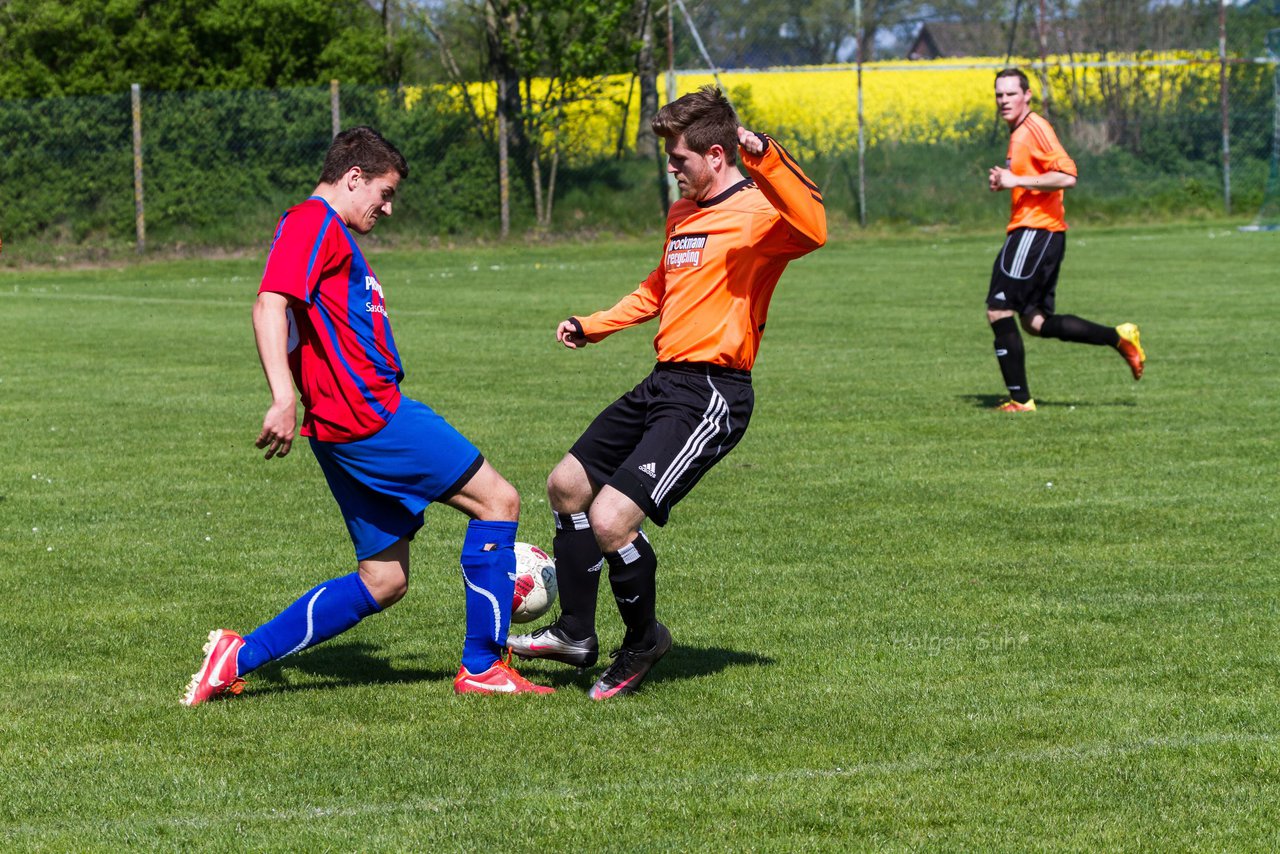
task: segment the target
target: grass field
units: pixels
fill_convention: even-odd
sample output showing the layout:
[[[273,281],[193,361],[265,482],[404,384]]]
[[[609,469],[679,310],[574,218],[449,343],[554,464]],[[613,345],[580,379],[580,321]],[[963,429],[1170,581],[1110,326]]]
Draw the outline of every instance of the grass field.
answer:
[[[253,628],[314,584],[352,568],[351,546],[309,450],[267,463],[252,446],[267,401],[248,322],[263,260],[156,263],[96,270],[0,271],[0,638],[0,841],[7,850],[204,849],[216,850],[809,851],[864,849],[1273,849],[1280,845],[1280,609],[1277,323],[1280,238],[1207,225],[1072,233],[1058,309],[1105,322],[1139,321],[1150,362],[1139,385],[1112,351],[1030,339],[1027,362],[1039,413],[1004,417],[987,411],[1002,389],[981,307],[997,235],[841,241],[792,266],[778,290],[756,375],[757,414],[744,442],[652,535],[659,554],[659,611],[678,644],[635,697],[594,705],[583,694],[593,675],[532,663],[523,672],[560,690],[553,697],[458,698],[450,691],[462,634],[459,514],[433,507],[415,546],[413,587],[403,603],[327,644],[254,673],[243,696],[189,710],[177,704],[210,627]],[[650,269],[659,248],[650,242],[376,255],[412,394],[432,404],[475,440],[525,497],[521,538],[550,546],[544,476],[596,411],[648,371],[652,330],[633,330],[578,354],[552,346],[558,320],[609,304]],[[621,630],[609,599],[601,600],[601,646],[616,644]]]

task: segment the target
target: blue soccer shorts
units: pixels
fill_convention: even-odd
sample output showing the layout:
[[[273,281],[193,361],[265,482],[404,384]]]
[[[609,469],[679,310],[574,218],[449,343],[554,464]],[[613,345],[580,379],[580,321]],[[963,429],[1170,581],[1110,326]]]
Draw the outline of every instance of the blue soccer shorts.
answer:
[[[310,444],[342,513],[355,548],[357,561],[372,557],[403,538],[411,539],[423,525],[425,508],[432,502],[447,499],[461,489],[482,466],[484,458],[475,446],[428,405],[403,397],[398,409],[386,426],[372,436],[354,442],[334,443],[310,439]]]

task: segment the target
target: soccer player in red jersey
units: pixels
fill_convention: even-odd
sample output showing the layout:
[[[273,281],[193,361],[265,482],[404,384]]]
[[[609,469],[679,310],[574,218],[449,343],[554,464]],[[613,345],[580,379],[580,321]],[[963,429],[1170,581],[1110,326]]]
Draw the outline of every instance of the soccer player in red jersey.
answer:
[[[352,234],[368,234],[382,217],[391,215],[399,183],[409,172],[401,153],[372,128],[356,127],[334,137],[313,196],[284,213],[277,227],[253,313],[255,340],[272,399],[256,443],[268,459],[289,455],[297,426],[295,385],[305,410],[301,427],[340,507],[355,548],[357,571],[318,584],[275,617],[243,637],[227,628],[211,631],[200,670],[193,676],[182,703],[195,706],[220,693],[241,693],[246,674],[270,661],[314,646],[399,601],[408,588],[410,544],[431,502],[445,503],[471,517],[460,556],[466,603],[466,628],[461,665],[453,685],[457,693],[547,693],[553,690],[525,681],[504,658],[515,580],[514,544],[519,508],[517,493],[466,438],[426,405],[401,395],[399,384],[404,375],[391,330],[384,290]]]
[[[998,112],[1011,131],[1005,165],[990,168],[988,180],[990,191],[1010,190],[1011,213],[1006,240],[995,261],[986,303],[988,320],[993,330],[995,352],[1010,398],[996,408],[1003,412],[1029,412],[1037,409],[1026,380],[1024,346],[1015,316],[1030,335],[1115,348],[1125,359],[1135,380],[1141,379],[1146,361],[1137,326],[1128,322],[1112,328],[1071,315],[1055,314],[1056,283],[1065,248],[1067,225],[1064,218],[1063,193],[1077,183],[1077,169],[1046,119],[1032,111],[1029,81],[1020,69],[1003,69],[995,78],[995,99]]]
[[[555,337],[568,349],[579,349],[626,328],[658,318],[656,368],[638,386],[604,409],[548,477],[548,493],[556,524],[554,546],[562,614],[554,624],[508,639],[514,653],[523,658],[544,658],[587,668],[599,658],[595,619],[600,570],[607,562],[611,589],[627,631],[612,663],[588,692],[594,700],[632,693],[672,644],[670,631],[656,619],[656,554],[640,527],[646,518],[664,526],[674,505],[743,438],[754,404],[750,373],[763,335],[770,299],[787,263],[825,244],[826,220],[821,193],[777,141],[742,128],[730,103],[710,85],[661,108],[651,125],[665,141],[669,172],[674,175],[683,197],[670,207],[661,262],[640,285],[611,308],[560,322]]]

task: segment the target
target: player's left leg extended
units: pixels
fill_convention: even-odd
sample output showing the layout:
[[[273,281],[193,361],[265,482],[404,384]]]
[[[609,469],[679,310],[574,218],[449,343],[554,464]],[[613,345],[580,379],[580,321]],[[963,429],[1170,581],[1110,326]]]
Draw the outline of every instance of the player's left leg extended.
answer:
[[[1138,326],[1129,322],[1116,327],[1105,326],[1073,315],[1052,314],[1044,318],[1035,334],[1068,342],[1111,347],[1121,354],[1129,366],[1135,380],[1140,380],[1144,372],[1145,354],[1140,344]]]
[[[269,662],[310,648],[350,629],[364,618],[392,605],[402,597],[407,587],[409,546],[407,540],[401,540],[382,552],[361,562],[358,570],[315,586],[273,618],[245,636],[245,643],[238,656],[238,675],[242,676]]]
[[[367,561],[362,561],[359,570],[317,585],[273,618],[244,637],[228,629],[211,631],[202,666],[193,677],[182,700],[183,705],[194,706],[223,693],[239,694],[245,685],[243,676],[269,662],[314,646],[351,628],[364,618],[392,604],[402,596],[407,583],[408,540],[402,540]],[[383,594],[380,601],[365,583],[366,575]]]

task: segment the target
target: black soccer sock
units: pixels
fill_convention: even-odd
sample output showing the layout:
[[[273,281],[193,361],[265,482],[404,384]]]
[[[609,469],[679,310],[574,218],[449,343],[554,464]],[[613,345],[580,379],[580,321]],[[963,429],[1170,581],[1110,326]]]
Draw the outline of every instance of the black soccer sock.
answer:
[[[1043,337],[1054,338],[1068,342],[1097,345],[1118,346],[1119,336],[1115,328],[1101,325],[1072,315],[1050,315],[1044,321],[1039,334]]]
[[[656,601],[656,554],[644,533],[640,532],[632,542],[618,551],[604,554],[610,568],[609,579],[620,614],[626,627],[623,646],[648,647],[655,643]]]
[[[991,327],[993,331],[995,352],[1004,381],[1012,399],[1021,403],[1027,403],[1031,398],[1026,377],[1024,344],[1016,319],[1012,317],[1004,317],[992,322]]]
[[[575,640],[582,640],[594,635],[599,580],[603,557],[585,513],[554,513],[556,528],[553,544],[561,613],[558,622],[561,628]]]

